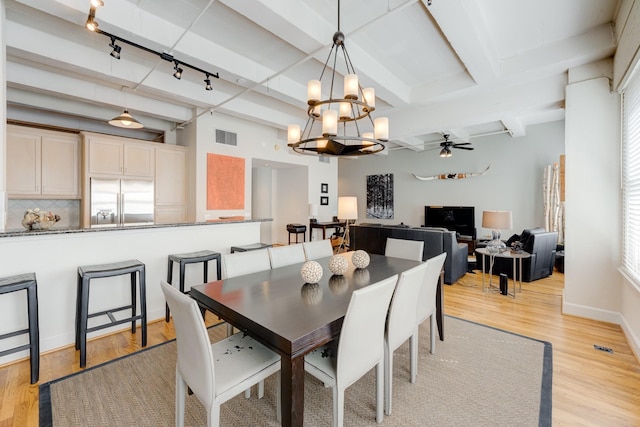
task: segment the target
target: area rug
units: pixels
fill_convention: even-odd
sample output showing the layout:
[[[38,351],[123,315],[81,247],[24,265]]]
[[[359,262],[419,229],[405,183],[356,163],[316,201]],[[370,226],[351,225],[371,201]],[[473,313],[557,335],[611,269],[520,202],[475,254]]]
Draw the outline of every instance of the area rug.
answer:
[[[419,369],[417,383],[409,383],[409,347],[407,342],[395,352],[394,367],[393,412],[384,418],[383,426],[480,426],[550,426],[552,409],[552,344],[451,317],[445,316],[445,341],[437,341],[435,355],[428,352],[429,334],[428,321],[420,329]],[[40,386],[40,426],[175,426],[174,403],[176,350],[175,341],[170,341]],[[265,381],[265,398],[257,399],[255,389],[250,400],[240,395],[222,405],[220,426],[278,426],[275,408],[275,375]],[[345,391],[345,426],[375,426],[375,374],[373,370]],[[304,424],[308,426],[332,426],[332,392],[308,374],[305,379],[305,407]],[[186,426],[206,426],[205,410],[194,395],[187,397]],[[225,331],[223,326],[210,329],[212,340],[223,338]]]

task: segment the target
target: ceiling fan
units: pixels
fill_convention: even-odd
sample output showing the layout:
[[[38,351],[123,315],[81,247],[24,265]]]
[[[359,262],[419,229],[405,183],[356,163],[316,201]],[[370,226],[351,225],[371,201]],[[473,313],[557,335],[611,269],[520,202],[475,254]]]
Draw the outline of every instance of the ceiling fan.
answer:
[[[444,140],[438,146],[442,147],[440,153],[439,152],[440,157],[451,157],[452,155],[451,148],[461,149],[468,150],[474,150],[474,147],[467,147],[472,144],[468,142],[456,143],[449,140],[450,134],[443,134]]]

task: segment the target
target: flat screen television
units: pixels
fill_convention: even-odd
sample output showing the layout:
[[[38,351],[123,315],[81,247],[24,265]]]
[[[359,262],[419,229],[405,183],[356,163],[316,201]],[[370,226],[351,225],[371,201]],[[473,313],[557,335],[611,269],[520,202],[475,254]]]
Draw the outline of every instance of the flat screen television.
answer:
[[[460,236],[468,236],[475,240],[476,236],[475,219],[475,208],[472,206],[425,206],[425,227],[437,227],[446,228],[452,231],[456,231]]]

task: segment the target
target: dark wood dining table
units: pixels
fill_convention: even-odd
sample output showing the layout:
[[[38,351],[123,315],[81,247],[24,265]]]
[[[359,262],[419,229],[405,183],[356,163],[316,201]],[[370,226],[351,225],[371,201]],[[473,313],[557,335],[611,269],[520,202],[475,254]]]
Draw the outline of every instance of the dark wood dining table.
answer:
[[[420,262],[372,254],[369,266],[364,269],[356,269],[350,261],[351,253],[344,253],[349,260],[349,270],[342,276],[332,275],[328,267],[328,257],[316,260],[323,266],[323,278],[314,284],[305,283],[301,276],[301,263],[193,286],[190,294],[198,303],[226,321],[255,338],[281,356],[281,397],[283,426],[302,426],[304,417],[304,355],[339,336],[343,320],[353,291],[400,273],[416,266]],[[439,324],[442,325],[442,291],[439,283],[438,290]]]

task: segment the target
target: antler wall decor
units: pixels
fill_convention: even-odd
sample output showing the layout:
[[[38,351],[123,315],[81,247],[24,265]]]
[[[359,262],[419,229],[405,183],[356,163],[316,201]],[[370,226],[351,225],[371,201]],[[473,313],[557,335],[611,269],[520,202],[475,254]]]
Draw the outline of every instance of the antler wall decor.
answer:
[[[455,180],[484,175],[489,169],[491,165],[488,165],[485,170],[481,172],[463,173],[453,173],[436,175],[423,177],[424,176],[419,176],[415,174],[412,174],[416,179],[424,181],[437,180]]]

